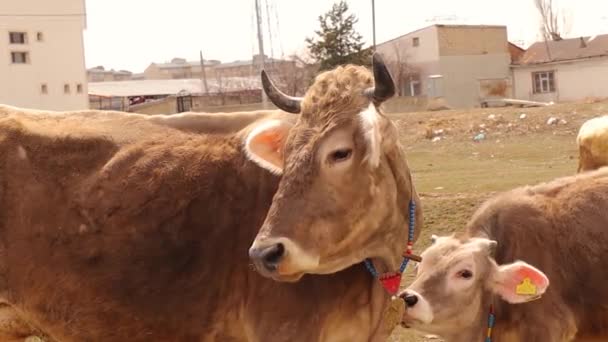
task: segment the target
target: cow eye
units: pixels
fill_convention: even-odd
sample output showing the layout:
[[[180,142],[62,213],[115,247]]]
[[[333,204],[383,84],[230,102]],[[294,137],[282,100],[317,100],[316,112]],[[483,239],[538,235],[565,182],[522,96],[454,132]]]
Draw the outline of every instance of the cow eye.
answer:
[[[352,149],[348,148],[344,149],[341,149],[333,151],[330,155],[330,161],[333,162],[341,162],[347,160],[352,154]]]
[[[462,270],[457,273],[458,277],[465,279],[469,279],[473,277],[473,273],[469,270]]]

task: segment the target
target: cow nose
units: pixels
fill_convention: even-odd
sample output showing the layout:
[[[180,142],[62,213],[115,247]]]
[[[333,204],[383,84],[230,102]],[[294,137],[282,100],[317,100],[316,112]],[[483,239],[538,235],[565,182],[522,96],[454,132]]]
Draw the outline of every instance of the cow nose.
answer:
[[[250,250],[249,254],[251,259],[255,262],[262,265],[267,271],[272,272],[276,271],[277,268],[285,253],[285,249],[283,243],[279,243],[268,246],[254,249]]]
[[[407,293],[402,296],[402,298],[407,306],[405,307],[413,307],[418,303],[418,299],[417,295],[413,294],[407,294]]]

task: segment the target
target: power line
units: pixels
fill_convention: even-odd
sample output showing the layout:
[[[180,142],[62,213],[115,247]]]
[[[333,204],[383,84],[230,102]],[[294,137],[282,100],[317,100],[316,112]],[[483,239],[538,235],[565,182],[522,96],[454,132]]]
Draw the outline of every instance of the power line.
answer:
[[[272,4],[275,16],[276,30],[276,36],[279,43],[280,52],[280,56],[284,57],[284,51],[281,37],[280,32],[280,28],[278,12],[277,6],[275,1],[273,1]]]
[[[265,3],[268,31],[269,39],[268,39],[270,47],[270,54],[271,60],[271,62],[273,57],[274,59],[274,50],[272,40],[272,32],[271,23],[270,12],[268,2],[270,1],[266,0]]]

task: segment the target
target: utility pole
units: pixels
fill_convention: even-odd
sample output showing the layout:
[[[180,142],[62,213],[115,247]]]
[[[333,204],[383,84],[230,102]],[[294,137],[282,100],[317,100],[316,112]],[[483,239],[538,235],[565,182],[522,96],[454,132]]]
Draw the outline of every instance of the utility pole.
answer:
[[[263,40],[261,10],[259,2],[260,0],[255,0],[255,6],[257,22],[257,32],[259,49],[260,65],[260,71],[264,69],[265,65],[265,61],[264,48]],[[262,105],[265,110],[266,108],[266,102],[267,104],[266,94],[262,88]],[[260,77],[258,73],[257,77]]]
[[[375,0],[372,0],[372,20],[373,38],[373,49],[375,52],[376,48],[376,36],[375,17]]]
[[[206,75],[206,71],[204,65],[204,61],[202,53],[202,50],[199,51],[200,57],[201,73],[203,85],[204,87],[205,95],[209,95],[207,80]]]

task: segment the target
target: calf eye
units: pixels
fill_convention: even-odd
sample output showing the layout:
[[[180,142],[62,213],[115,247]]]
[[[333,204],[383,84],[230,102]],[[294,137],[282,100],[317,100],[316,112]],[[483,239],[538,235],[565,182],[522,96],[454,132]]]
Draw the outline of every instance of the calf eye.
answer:
[[[473,277],[473,273],[471,271],[467,270],[462,270],[457,273],[458,277],[465,279],[469,279]]]
[[[341,162],[347,160],[352,154],[352,149],[348,148],[346,149],[341,149],[334,151],[330,154],[330,161],[333,162]]]

